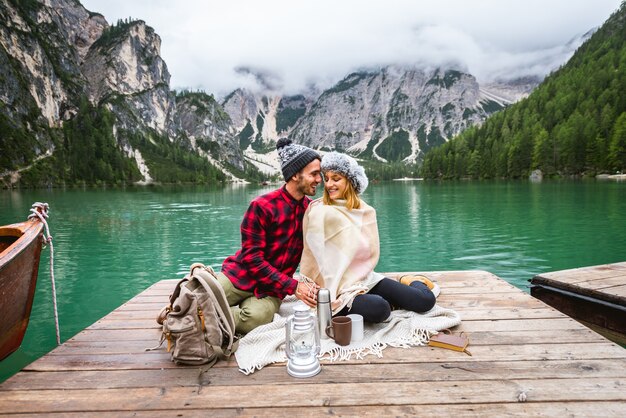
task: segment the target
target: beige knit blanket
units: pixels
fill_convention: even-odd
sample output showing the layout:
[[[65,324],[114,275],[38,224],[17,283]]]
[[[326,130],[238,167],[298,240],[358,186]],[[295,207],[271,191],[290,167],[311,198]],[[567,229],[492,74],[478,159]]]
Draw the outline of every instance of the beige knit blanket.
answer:
[[[331,308],[334,315],[346,306],[351,306],[353,299],[359,294],[366,293],[385,277],[374,270],[379,260],[379,237],[375,210],[362,200],[360,208],[348,210],[345,206],[345,201],[338,200],[334,205],[324,205],[320,198],[310,203],[305,213],[303,224],[303,235],[304,247],[300,265],[300,273],[316,282],[320,287],[329,289],[331,298]]]
[[[427,344],[431,335],[444,329],[453,327],[462,323],[458,312],[435,305],[431,310],[422,314],[401,310],[392,311],[391,315],[386,321],[376,324],[364,324],[364,340],[345,346],[340,346],[330,339],[322,339],[320,358],[332,361],[355,359],[361,359],[368,355],[383,356],[383,350],[388,346],[405,348]],[[274,317],[273,322],[256,328],[241,339],[235,355],[240,371],[247,375],[259,370],[268,364],[286,361],[285,347],[285,326],[289,315],[293,314],[293,308],[299,301],[292,295],[283,300],[280,310]]]

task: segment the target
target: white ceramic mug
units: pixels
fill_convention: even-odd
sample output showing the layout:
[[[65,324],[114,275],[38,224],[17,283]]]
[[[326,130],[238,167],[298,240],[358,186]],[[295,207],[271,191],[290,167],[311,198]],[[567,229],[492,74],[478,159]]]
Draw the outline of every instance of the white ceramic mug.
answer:
[[[351,342],[355,342],[362,341],[364,336],[364,326],[363,317],[358,314],[351,314],[347,315],[352,321],[352,325]]]

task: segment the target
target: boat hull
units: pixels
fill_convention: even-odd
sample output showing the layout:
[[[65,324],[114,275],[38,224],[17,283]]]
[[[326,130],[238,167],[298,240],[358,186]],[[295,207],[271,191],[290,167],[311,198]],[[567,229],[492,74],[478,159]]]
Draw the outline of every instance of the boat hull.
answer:
[[[607,338],[622,345],[626,345],[626,307],[615,303],[608,302],[598,298],[594,298],[566,290],[542,284],[532,284],[530,291],[531,295],[576,320]]]
[[[37,218],[26,222],[4,226],[0,226],[0,347],[0,361],[19,348],[23,338],[28,324],[33,302],[39,266],[42,242],[43,225]]]

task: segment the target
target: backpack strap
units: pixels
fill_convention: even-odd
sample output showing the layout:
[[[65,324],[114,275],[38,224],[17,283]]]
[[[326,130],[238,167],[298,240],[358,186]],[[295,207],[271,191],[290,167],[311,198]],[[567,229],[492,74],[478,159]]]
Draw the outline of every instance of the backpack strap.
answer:
[[[214,295],[217,303],[216,307],[221,318],[225,319],[225,324],[228,338],[228,342],[225,348],[217,347],[212,347],[225,358],[229,357],[237,348],[239,342],[234,340],[235,330],[235,326],[233,317],[224,291],[217,279],[215,272],[210,266],[205,266],[199,263],[194,263],[190,269],[190,276],[198,280],[208,293]],[[199,268],[201,270],[195,270]]]
[[[181,291],[181,287],[187,282],[189,281],[189,276],[186,276],[178,282],[173,292],[170,296],[169,298],[170,302],[170,307],[172,307],[174,303],[174,302],[179,296]]]
[[[169,304],[162,309],[156,317],[156,321],[159,325],[163,325],[164,321],[166,320],[167,316],[173,309],[174,304],[175,300],[179,297],[181,291],[181,287],[187,282],[189,281],[189,277],[186,276],[177,283],[172,293],[169,297]]]

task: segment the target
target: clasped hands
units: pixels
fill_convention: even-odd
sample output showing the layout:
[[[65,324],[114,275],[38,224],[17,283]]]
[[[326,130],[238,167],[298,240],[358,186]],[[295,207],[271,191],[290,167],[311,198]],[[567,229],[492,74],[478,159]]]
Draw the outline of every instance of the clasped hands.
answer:
[[[317,304],[317,296],[320,286],[305,276],[301,276],[298,278],[294,276],[295,279],[298,280],[298,285],[296,289],[295,295],[298,299],[302,301],[310,307],[315,308]]]

